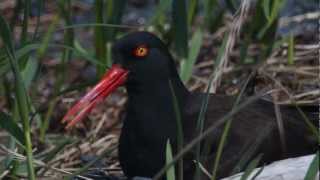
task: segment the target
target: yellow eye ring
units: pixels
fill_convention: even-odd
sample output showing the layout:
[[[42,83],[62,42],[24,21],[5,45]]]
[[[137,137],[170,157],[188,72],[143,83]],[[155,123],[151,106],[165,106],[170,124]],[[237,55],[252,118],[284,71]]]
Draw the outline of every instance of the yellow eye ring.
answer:
[[[148,53],[149,50],[147,46],[145,45],[142,45],[138,46],[138,47],[134,49],[133,54],[134,56],[139,57],[145,57]]]

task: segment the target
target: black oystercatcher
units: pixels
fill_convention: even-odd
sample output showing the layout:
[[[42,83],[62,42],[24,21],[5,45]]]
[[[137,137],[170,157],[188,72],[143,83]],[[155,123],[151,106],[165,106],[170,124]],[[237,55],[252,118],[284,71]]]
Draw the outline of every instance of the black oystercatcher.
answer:
[[[173,60],[165,44],[153,34],[146,32],[136,32],[127,35],[115,42],[112,50],[114,63],[99,83],[66,114],[63,121],[68,123],[67,128],[72,126],[83,118],[97,103],[105,98],[120,85],[124,85],[128,93],[128,100],[124,122],[120,138],[119,153],[120,163],[126,176],[130,178],[137,176],[152,177],[165,165],[165,152],[167,140],[169,139],[175,152],[177,148],[177,137],[178,133],[176,120],[177,114],[174,107],[174,102],[177,102],[180,111],[185,145],[198,135],[197,122],[204,94],[200,93],[189,92],[180,79]],[[241,158],[250,152],[250,156],[247,161],[251,160],[259,154],[263,155],[260,164],[268,163],[280,159],[314,153],[317,149],[317,140],[308,127],[297,109],[287,106],[281,106],[282,117],[284,124],[286,144],[286,152],[281,154],[282,150],[279,132],[274,111],[274,105],[270,102],[260,99],[246,107],[234,116],[230,131],[223,151],[218,172],[218,177],[229,175]],[[208,106],[205,117],[204,128],[207,128],[230,111],[235,101],[234,97],[222,95],[210,94]],[[220,126],[204,140],[209,143],[210,150],[208,155],[202,155],[200,160],[204,167],[211,172],[218,144],[222,134],[224,126]],[[192,179],[195,171],[195,148],[184,156],[184,179]],[[309,118],[316,124],[317,113],[308,113]],[[177,101],[173,100],[173,90]],[[313,112],[318,111],[315,106]],[[202,148],[202,152],[208,148]],[[238,170],[244,169],[241,166]]]

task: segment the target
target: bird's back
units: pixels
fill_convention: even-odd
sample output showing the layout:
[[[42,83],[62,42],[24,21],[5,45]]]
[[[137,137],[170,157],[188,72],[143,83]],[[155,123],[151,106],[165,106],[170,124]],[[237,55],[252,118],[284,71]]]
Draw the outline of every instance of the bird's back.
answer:
[[[312,132],[301,115],[295,107],[284,106],[280,106],[282,120],[284,128],[283,137],[285,143],[283,146],[281,138],[273,103],[259,99],[241,110],[233,116],[231,126],[225,144],[219,165],[218,176],[222,177],[242,170],[252,160],[261,154],[261,159],[260,164],[263,164],[290,157],[294,157],[312,153],[316,151],[317,147],[317,142],[316,137]],[[202,155],[201,160],[209,172],[212,172],[214,161],[216,157],[216,151],[224,129],[225,123],[221,123],[221,119],[230,112],[235,101],[234,97],[222,95],[215,95],[211,94],[209,98],[204,125],[204,130],[212,126],[218,126],[202,143]],[[197,134],[198,122],[197,122],[202,102],[204,98],[204,94],[192,94],[192,101],[184,108],[185,112],[185,116],[190,116],[184,120],[184,132],[195,132],[192,134],[185,134],[185,139],[186,143],[191,141]],[[307,115],[310,121],[317,126],[317,113],[308,112]],[[316,112],[318,109],[314,107],[310,110]],[[193,171],[194,166],[192,166],[191,171]]]

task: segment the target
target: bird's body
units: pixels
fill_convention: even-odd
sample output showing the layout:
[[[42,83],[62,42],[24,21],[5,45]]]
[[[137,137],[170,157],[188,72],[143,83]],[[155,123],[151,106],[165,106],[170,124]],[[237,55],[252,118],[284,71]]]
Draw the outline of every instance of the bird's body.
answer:
[[[166,154],[165,153],[167,143],[169,139],[175,153],[177,152],[177,139],[178,133],[177,114],[181,115],[183,135],[183,144],[186,145],[199,135],[198,117],[202,106],[205,94],[189,92],[180,79],[173,60],[167,48],[162,41],[152,34],[145,32],[136,32],[128,35],[115,42],[113,47],[114,65],[99,84],[77,105],[66,116],[70,116],[82,106],[88,106],[75,119],[71,124],[83,117],[83,112],[88,112],[101,96],[106,96],[105,91],[112,91],[115,87],[124,83],[128,93],[128,101],[120,139],[119,154],[120,163],[126,176],[130,178],[137,176],[152,177],[165,165]],[[218,178],[243,169],[245,165],[259,154],[262,154],[261,164],[270,162],[284,158],[297,156],[316,152],[317,142],[302,117],[295,108],[281,106],[281,110],[286,144],[286,150],[282,146],[273,103],[260,99],[242,109],[234,116],[219,165]],[[204,124],[204,130],[214,125],[231,110],[235,102],[235,98],[229,96],[210,94]],[[201,152],[200,161],[208,171],[212,171],[217,149],[225,124],[221,124],[201,142]],[[196,149],[194,148],[184,156],[184,180],[193,179],[195,170]],[[235,167],[240,161],[244,163],[235,169]],[[312,120],[316,120],[316,115],[313,115]],[[110,86],[108,78],[112,82]],[[175,107],[175,102],[179,110]]]
[[[224,177],[230,174],[240,160],[248,152],[250,157],[246,161],[245,165],[251,160],[259,154],[262,154],[261,164],[269,163],[277,160],[314,153],[316,150],[316,140],[302,118],[294,107],[280,107],[285,130],[286,152],[282,148],[279,130],[274,109],[274,105],[270,102],[261,99],[246,107],[234,116],[231,127],[219,166],[218,177]],[[130,90],[126,116],[124,122],[120,140],[119,153],[121,165],[125,173],[130,177],[138,176],[151,177],[155,175],[165,164],[165,155],[166,143],[169,138],[173,147],[177,147],[177,132],[176,116],[173,105],[170,89],[168,89],[167,96],[163,96],[163,87],[161,92],[153,92],[152,98],[145,96],[146,101],[141,101],[140,97],[135,100],[130,98]],[[191,141],[198,136],[198,117],[205,94],[201,93],[188,93],[182,97],[178,98],[181,109],[183,130],[185,144]],[[231,110],[236,98],[228,96],[210,94],[204,127],[207,128],[214,124]],[[214,163],[216,151],[225,126],[221,125],[205,139],[212,144],[210,154],[200,158],[203,164],[211,173]],[[185,175],[184,179],[192,179],[195,168],[194,160],[196,159],[196,151],[194,150],[186,155],[184,159]],[[238,172],[244,168],[239,166]],[[312,119],[315,120],[316,114]]]

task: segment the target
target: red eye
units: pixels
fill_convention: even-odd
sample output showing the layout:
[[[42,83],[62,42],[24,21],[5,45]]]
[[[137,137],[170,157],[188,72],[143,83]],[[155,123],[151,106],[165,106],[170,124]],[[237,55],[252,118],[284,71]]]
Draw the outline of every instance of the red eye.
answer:
[[[133,55],[137,57],[145,57],[148,53],[149,49],[148,48],[146,45],[141,45],[139,46],[133,50]]]

